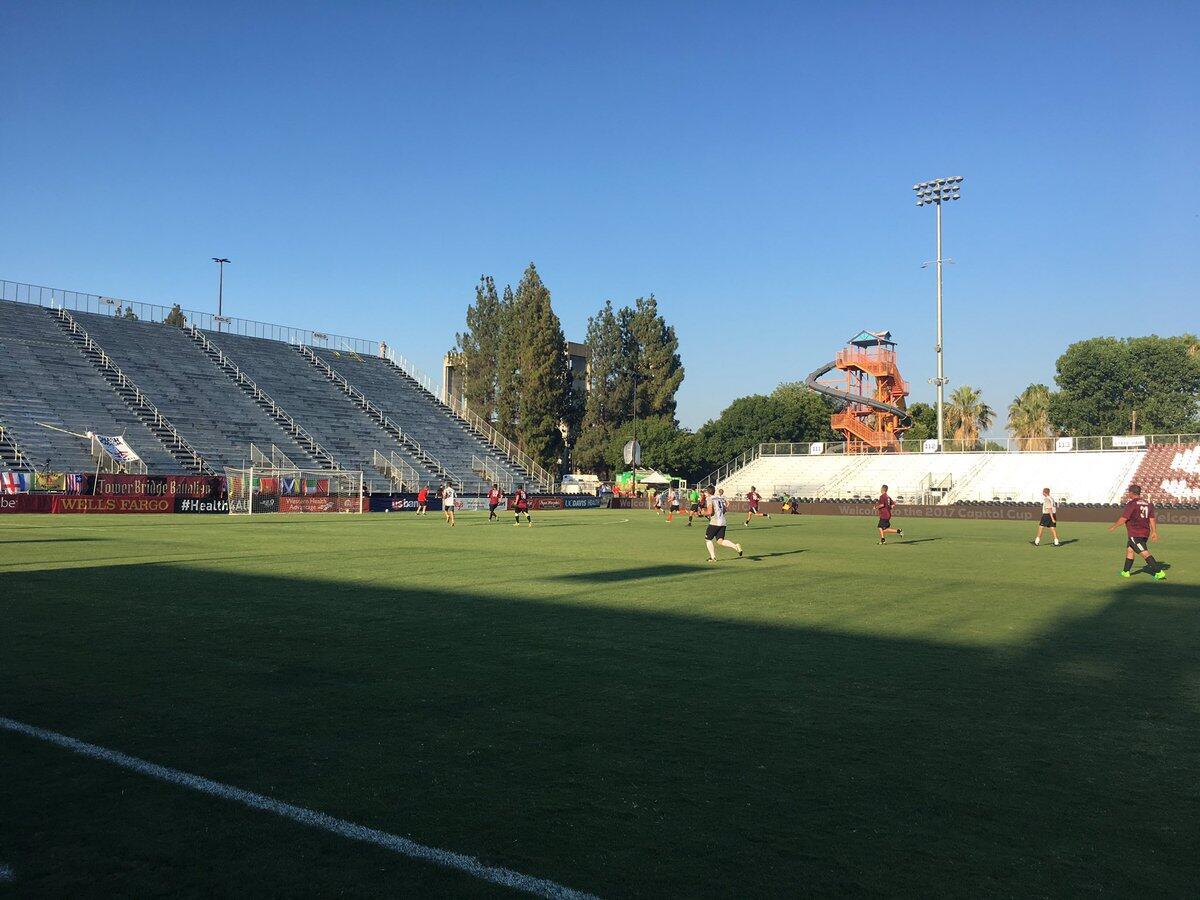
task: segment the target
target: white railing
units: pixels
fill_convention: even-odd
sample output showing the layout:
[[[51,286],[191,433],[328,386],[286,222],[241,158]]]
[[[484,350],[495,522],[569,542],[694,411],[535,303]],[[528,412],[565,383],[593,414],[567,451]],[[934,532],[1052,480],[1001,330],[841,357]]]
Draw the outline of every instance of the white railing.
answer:
[[[372,456],[372,464],[379,472],[389,478],[393,489],[404,490],[417,490],[422,482],[420,474],[417,470],[392,451],[389,457],[385,457],[380,451],[374,450]]]
[[[507,456],[527,473],[540,488],[548,492],[553,492],[557,483],[552,474],[480,416],[469,409],[463,401],[451,399],[444,404],[457,416],[469,426],[482,435],[485,441]]]
[[[83,347],[96,355],[100,361],[101,368],[111,380],[115,380],[118,385],[131,393],[137,405],[150,417],[152,424],[170,434],[177,450],[191,458],[193,465],[200,474],[212,475],[216,474],[206,462],[132,380],[125,374],[100,345],[95,342],[86,331],[65,308],[51,308],[57,319]]]
[[[7,447],[17,469],[24,469],[30,471],[34,471],[34,467],[27,456],[21,449],[12,433],[0,424],[0,444]]]
[[[266,405],[273,416],[300,442],[305,443],[311,456],[325,460],[331,471],[340,472],[342,468],[335,458],[317,442],[315,438],[265,392],[220,349],[209,340],[196,325],[192,324],[185,329],[185,333],[192,337],[208,355],[214,358],[220,368],[253,399]],[[277,449],[272,445],[273,452]]]

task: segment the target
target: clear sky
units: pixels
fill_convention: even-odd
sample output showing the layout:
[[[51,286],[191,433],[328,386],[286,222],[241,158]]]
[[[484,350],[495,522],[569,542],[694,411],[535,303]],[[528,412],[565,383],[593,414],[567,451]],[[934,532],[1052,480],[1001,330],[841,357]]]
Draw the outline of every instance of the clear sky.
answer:
[[[932,396],[934,312],[933,211],[915,207],[911,184],[937,176],[964,175],[963,199],[946,209],[946,365],[951,387],[970,382],[1000,411],[1030,381],[1052,381],[1054,359],[1070,341],[1100,334],[1200,331],[1200,3],[871,3],[63,3],[51,1],[0,6],[0,278],[148,301],[215,308],[216,256],[227,256],[226,310],[234,315],[386,340],[435,375],[482,272],[514,285],[527,261],[537,261],[569,338],[582,338],[588,317],[607,297],[620,304],[653,292],[679,333],[687,376],[679,397],[681,422],[695,428],[736,397],[804,376],[860,328],[892,330],[916,400]]]

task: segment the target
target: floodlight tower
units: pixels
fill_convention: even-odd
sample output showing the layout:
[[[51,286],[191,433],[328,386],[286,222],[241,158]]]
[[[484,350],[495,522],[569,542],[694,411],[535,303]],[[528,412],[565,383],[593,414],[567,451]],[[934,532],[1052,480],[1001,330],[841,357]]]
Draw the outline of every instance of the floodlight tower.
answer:
[[[223,271],[224,265],[231,262],[230,259],[213,257],[212,261],[218,264],[220,272],[219,278],[218,310],[216,320],[218,333],[221,329],[221,323],[225,320],[222,313],[223,301]]]
[[[936,284],[937,298],[936,311],[937,327],[936,348],[937,371],[936,378],[931,380],[936,386],[937,426],[939,451],[943,450],[944,432],[944,387],[948,382],[943,371],[942,277],[943,262],[942,251],[942,202],[960,199],[960,188],[963,176],[954,176],[920,183],[912,186],[917,195],[916,206],[936,205]]]

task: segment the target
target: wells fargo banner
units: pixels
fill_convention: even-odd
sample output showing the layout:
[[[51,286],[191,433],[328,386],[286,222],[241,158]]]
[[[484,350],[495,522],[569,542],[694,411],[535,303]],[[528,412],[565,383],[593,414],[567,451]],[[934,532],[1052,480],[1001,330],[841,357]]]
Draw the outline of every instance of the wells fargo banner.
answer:
[[[55,513],[71,514],[100,513],[123,514],[142,513],[174,513],[174,500],[169,497],[106,497],[49,495],[52,504],[50,512]]]

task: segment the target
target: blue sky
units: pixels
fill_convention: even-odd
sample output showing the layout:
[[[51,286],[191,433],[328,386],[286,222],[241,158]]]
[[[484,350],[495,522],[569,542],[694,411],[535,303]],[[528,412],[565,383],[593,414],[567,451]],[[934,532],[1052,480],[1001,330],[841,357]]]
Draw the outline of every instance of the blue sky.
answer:
[[[0,70],[0,278],[199,308],[215,307],[215,255],[229,256],[225,308],[234,315],[382,338],[435,374],[482,272],[515,283],[528,260],[537,261],[569,337],[582,338],[588,316],[608,298],[619,304],[653,292],[679,333],[687,376],[679,397],[681,422],[696,427],[736,397],[804,376],[861,327],[892,329],[916,400],[932,396],[934,312],[933,212],[915,207],[910,185],[939,175],[964,175],[963,199],[946,210],[946,368],[952,386],[970,382],[999,410],[1029,382],[1052,380],[1054,359],[1070,341],[1092,336],[1200,331],[1200,53],[1200,6],[1189,3],[816,4],[318,3],[8,3],[1,14],[6,58]]]

